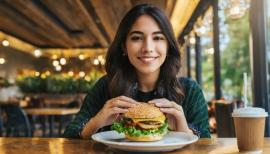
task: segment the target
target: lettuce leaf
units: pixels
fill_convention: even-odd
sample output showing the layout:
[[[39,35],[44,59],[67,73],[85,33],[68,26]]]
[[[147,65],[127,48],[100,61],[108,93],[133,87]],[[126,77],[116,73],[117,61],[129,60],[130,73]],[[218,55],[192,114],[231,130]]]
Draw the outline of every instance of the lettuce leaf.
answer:
[[[168,123],[166,120],[165,122],[161,127],[157,129],[141,130],[135,128],[134,126],[124,127],[124,121],[119,121],[121,122],[114,122],[111,127],[111,129],[117,131],[118,133],[122,133],[129,134],[131,136],[145,136],[155,134],[163,134],[167,133],[168,129]]]

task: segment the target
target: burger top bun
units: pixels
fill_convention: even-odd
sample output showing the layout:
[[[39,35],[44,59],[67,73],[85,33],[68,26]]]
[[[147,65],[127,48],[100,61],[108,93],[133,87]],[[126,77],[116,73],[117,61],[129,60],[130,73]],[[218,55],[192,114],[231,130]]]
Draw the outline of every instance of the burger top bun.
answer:
[[[134,107],[128,109],[128,112],[124,113],[124,117],[136,119],[134,118],[154,118],[159,117],[163,115],[165,115],[160,111],[161,110],[153,105],[155,104],[143,103],[139,103],[141,104],[137,105]]]

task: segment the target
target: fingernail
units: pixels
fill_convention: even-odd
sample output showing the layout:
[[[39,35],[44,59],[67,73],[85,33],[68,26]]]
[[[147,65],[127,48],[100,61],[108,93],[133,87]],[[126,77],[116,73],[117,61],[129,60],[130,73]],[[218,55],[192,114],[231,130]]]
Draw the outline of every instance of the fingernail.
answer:
[[[155,103],[155,105],[159,106],[160,105],[162,104],[160,103]]]

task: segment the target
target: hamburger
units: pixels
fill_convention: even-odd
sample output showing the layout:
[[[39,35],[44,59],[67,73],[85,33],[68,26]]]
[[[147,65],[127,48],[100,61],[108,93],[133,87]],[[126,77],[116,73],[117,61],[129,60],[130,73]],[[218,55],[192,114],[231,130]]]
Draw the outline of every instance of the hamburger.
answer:
[[[126,138],[127,139],[133,141],[156,141],[161,140],[168,130],[168,124],[165,115],[156,107],[152,104],[144,103],[142,103],[132,108],[129,108],[127,112],[123,114],[122,119],[118,122],[114,122],[111,129],[115,130],[119,133],[124,133]]]

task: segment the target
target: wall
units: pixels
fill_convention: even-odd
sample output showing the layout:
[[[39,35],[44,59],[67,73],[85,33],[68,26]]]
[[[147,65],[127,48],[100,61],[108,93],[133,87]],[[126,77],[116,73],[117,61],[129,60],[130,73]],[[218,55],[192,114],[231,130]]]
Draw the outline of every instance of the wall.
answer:
[[[0,77],[3,77],[8,79],[9,81],[14,82],[16,78],[18,71],[22,69],[34,69],[34,62],[35,58],[33,56],[23,52],[17,50],[12,48],[6,47],[0,47],[0,55],[2,56],[4,55],[5,60],[6,58],[6,63],[1,65],[0,66]]]

